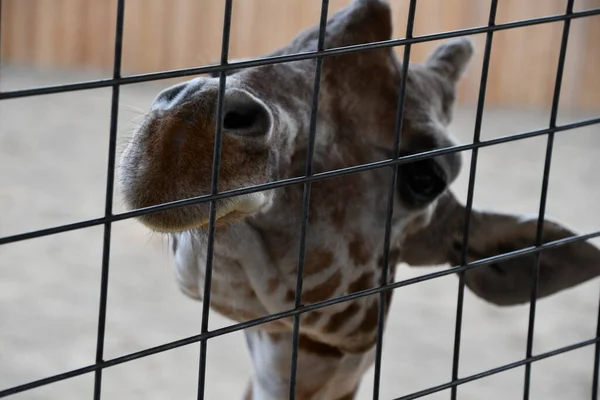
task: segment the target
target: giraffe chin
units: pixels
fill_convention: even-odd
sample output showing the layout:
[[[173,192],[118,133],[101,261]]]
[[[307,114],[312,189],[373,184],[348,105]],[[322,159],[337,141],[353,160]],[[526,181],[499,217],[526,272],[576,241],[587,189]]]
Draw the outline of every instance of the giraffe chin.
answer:
[[[199,229],[205,229],[209,227],[209,218],[210,208],[209,204],[202,204],[195,207],[195,211],[186,210],[185,213],[174,209],[169,211],[146,215],[139,218],[140,222],[145,226],[153,231],[161,233],[176,233]],[[215,219],[215,227],[222,228],[243,220],[252,214],[265,210],[271,203],[271,199],[263,193],[252,193],[221,201],[217,201],[217,207]]]

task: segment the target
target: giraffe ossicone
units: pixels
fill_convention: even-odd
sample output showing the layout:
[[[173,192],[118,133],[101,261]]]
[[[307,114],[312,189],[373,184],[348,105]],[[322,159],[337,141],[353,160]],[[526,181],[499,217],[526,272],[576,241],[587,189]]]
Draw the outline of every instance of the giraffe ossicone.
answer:
[[[401,262],[414,266],[460,263],[465,209],[449,189],[461,169],[460,153],[449,153],[398,167],[388,266],[383,265],[383,241],[391,168],[379,168],[312,182],[301,301],[306,305],[378,286],[383,268],[390,268],[389,281],[393,280],[396,265]],[[211,309],[239,322],[290,309],[294,306],[302,208],[303,185],[293,185],[216,201],[217,227],[215,233]],[[223,191],[304,175],[316,60],[312,59],[256,67],[230,72],[226,81],[218,190]],[[159,94],[122,155],[120,169],[124,199],[132,209],[208,194],[211,186],[218,78],[202,77],[166,89]],[[402,67],[392,47],[325,57],[323,61],[312,171],[317,173],[388,159],[392,152]],[[372,294],[301,315],[296,399],[309,400],[353,399],[366,370],[372,365],[377,335],[379,296]],[[454,146],[455,142],[448,133],[458,83],[474,53],[471,42],[463,37],[441,43],[423,63],[409,66],[400,147],[402,155]],[[186,295],[201,300],[206,261],[208,202],[140,216],[139,221],[154,231],[169,233],[173,248],[177,283]],[[255,400],[284,399],[288,396],[293,319],[280,319],[245,331],[254,371],[245,398]],[[537,218],[474,209],[471,215],[469,245],[466,252],[468,261],[534,245]],[[355,0],[328,20],[325,41],[326,49],[389,40],[393,32],[390,6],[383,0]],[[492,303],[506,305],[528,302],[533,279],[531,255],[465,271],[466,284],[475,294]],[[588,242],[578,242],[542,252],[538,294],[545,297],[600,275],[600,251]],[[303,31],[285,47],[272,54],[292,54],[317,49],[318,27]],[[544,242],[565,238],[574,233],[557,222],[545,221]]]

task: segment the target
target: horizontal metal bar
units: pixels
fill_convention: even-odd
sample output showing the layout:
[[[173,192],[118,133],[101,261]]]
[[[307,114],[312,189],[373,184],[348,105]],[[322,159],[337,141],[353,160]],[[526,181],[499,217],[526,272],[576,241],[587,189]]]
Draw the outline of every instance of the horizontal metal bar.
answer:
[[[314,174],[308,177],[302,177],[290,178],[262,184],[224,191],[214,195],[205,195],[187,199],[175,201],[104,217],[97,218],[19,234],[7,236],[0,238],[0,245],[41,237],[99,225],[108,222],[115,222],[175,208],[198,204],[231,197],[303,183],[311,181],[317,181],[369,170],[403,164],[446,154],[455,153],[539,136],[553,132],[561,132],[592,125],[600,124],[600,116],[594,118],[578,121],[560,126],[505,136],[480,142],[454,146],[401,157],[396,159],[390,159]]]
[[[579,235],[546,243],[536,247],[530,247],[479,260],[459,267],[455,267],[405,280],[356,292],[343,296],[299,307],[294,309],[272,314],[259,318],[235,324],[222,328],[189,337],[122,356],[109,360],[20,385],[0,391],[0,398],[29,390],[63,380],[138,359],[212,338],[277,320],[316,310],[333,305],[395,289],[484,266],[492,263],[509,260],[525,255],[537,253],[549,249],[600,237],[600,231]]]
[[[574,344],[533,356],[479,373],[473,375],[440,385],[436,386],[394,399],[395,400],[413,400],[419,398],[444,390],[460,385],[480,379],[534,362],[539,361],[554,356],[579,349],[588,346],[595,344],[600,342],[600,338],[593,338]]]
[[[332,48],[321,51],[314,51],[277,56],[265,57],[232,63],[225,65],[216,64],[198,67],[127,76],[117,79],[105,79],[68,84],[0,92],[0,100],[11,99],[48,94],[52,94],[107,87],[117,84],[124,85],[217,72],[273,64],[311,59],[318,57],[327,57],[371,50],[452,38],[457,37],[518,28],[592,16],[600,14],[600,8],[573,13],[569,15],[563,14],[517,21],[491,26],[476,27],[419,36],[412,38],[393,39],[356,45]]]

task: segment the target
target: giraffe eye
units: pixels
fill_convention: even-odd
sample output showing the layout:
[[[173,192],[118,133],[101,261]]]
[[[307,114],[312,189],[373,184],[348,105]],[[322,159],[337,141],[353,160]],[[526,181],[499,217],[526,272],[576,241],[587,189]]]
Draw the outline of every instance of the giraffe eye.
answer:
[[[397,187],[400,195],[404,201],[413,206],[423,206],[432,201],[446,189],[446,178],[442,169],[437,162],[431,159],[427,159],[402,165],[399,168]]]

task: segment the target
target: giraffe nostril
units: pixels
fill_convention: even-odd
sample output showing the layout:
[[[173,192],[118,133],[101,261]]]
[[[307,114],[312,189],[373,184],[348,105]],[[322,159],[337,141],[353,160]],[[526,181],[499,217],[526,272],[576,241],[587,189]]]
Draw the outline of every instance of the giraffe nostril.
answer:
[[[267,134],[269,127],[269,113],[264,105],[248,93],[241,91],[234,91],[226,94],[224,115],[222,124],[223,130],[236,134],[249,136]]]
[[[226,113],[224,117],[223,124],[223,128],[226,130],[247,130],[252,128],[258,125],[261,114],[260,112],[256,112],[256,110],[235,110]]]

